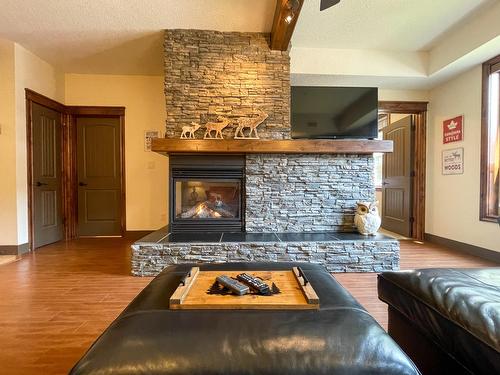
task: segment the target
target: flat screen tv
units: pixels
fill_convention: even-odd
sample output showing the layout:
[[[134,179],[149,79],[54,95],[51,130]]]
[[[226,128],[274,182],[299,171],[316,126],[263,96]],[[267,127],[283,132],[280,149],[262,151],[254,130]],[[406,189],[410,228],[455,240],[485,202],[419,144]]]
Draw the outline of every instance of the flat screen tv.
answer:
[[[378,88],[352,87],[319,87],[291,86],[291,132],[292,138],[376,138],[378,131]]]

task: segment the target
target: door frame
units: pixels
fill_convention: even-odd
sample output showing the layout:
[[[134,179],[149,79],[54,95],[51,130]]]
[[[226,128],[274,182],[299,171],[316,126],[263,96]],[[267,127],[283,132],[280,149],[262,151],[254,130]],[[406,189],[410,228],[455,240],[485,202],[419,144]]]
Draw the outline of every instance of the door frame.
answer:
[[[121,178],[120,187],[121,191],[120,195],[121,201],[121,216],[120,220],[121,230],[121,236],[124,237],[126,230],[126,196],[125,191],[126,187],[125,170],[125,107],[82,106],[67,106],[68,109],[71,114],[70,120],[72,132],[70,141],[72,145],[71,167],[72,195],[74,203],[71,208],[71,230],[74,238],[78,237],[78,183],[77,146],[77,133],[76,126],[77,118],[85,117],[102,118],[119,118],[120,128],[121,133],[120,138],[120,150]],[[89,236],[84,237],[89,238]]]
[[[424,241],[425,225],[425,198],[426,176],[426,145],[427,101],[379,101],[379,114],[386,114],[390,115],[391,113],[408,114],[412,115],[413,119],[414,127],[412,142],[413,143],[411,148],[414,152],[412,171],[412,201],[411,205],[412,215],[412,237],[419,241]]]
[[[76,118],[85,116],[94,117],[119,117],[121,129],[120,146],[121,172],[121,231],[123,237],[126,231],[125,158],[125,107],[111,106],[67,106],[25,87],[26,115],[27,173],[28,233],[28,243],[30,251],[33,251],[34,229],[34,220],[33,201],[34,197],[33,182],[33,148],[32,115],[32,105],[35,103],[56,111],[61,114],[61,148],[62,152],[61,165],[61,192],[64,238],[66,240],[77,238],[77,205],[78,201],[76,167],[77,163],[76,132]]]
[[[32,110],[33,104],[37,104],[58,112],[61,116],[61,149],[63,153],[61,160],[61,202],[63,221],[64,238],[67,238],[65,208],[68,197],[68,190],[64,183],[64,177],[66,172],[64,162],[64,141],[66,129],[67,115],[66,107],[58,102],[29,89],[25,89],[26,107],[26,130],[27,164],[27,194],[28,216],[28,246],[30,251],[34,250],[33,246],[34,242],[34,217],[33,202],[34,198],[33,177],[33,133]]]

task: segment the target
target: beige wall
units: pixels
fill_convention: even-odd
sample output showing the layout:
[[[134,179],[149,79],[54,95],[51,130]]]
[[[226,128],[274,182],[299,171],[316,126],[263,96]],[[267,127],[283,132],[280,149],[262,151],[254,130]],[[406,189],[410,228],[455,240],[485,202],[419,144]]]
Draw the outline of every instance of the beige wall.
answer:
[[[126,106],[125,119],[125,155],[126,177],[126,214],[127,230],[154,230],[166,225],[168,213],[167,209],[168,189],[167,184],[168,170],[168,158],[153,152],[144,152],[144,130],[158,130],[163,133],[165,128],[165,108],[162,76],[127,76],[66,74],[65,104],[73,105]]]
[[[479,221],[480,170],[481,109],[481,65],[472,69],[432,90],[430,94],[430,102],[427,151],[427,171],[426,232],[431,234],[497,251],[500,251],[500,229],[498,224]],[[457,147],[464,147],[464,174],[445,176],[441,175],[441,154],[444,149],[451,149]],[[442,145],[442,124],[443,120],[464,114],[464,141],[446,145]]]
[[[383,89],[379,89],[379,100],[382,101],[429,101],[429,92],[425,90],[397,90]]]
[[[14,43],[0,39],[0,177],[0,245],[17,245],[16,182],[16,134],[15,111],[15,94]]]
[[[15,91],[16,135],[16,180],[17,202],[17,220],[18,244],[22,244],[28,242],[28,215],[27,192],[27,168],[26,135],[26,115],[25,88],[28,88],[57,101],[64,102],[64,74],[20,45],[15,44]]]
[[[14,245],[23,244],[28,241],[28,234],[27,181],[26,124],[25,88],[30,88],[42,94],[57,100],[64,100],[64,76],[55,68],[31,53],[18,44],[6,41],[0,41],[0,102],[0,123],[2,130],[0,137],[1,176],[0,193],[0,245]]]

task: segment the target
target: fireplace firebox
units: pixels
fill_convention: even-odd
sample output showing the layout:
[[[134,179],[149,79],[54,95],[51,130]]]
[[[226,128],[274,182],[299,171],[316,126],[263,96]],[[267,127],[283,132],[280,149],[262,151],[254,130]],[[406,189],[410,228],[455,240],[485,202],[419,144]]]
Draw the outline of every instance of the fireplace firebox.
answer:
[[[172,232],[240,232],[244,230],[244,173],[245,159],[243,155],[170,155],[170,224]]]

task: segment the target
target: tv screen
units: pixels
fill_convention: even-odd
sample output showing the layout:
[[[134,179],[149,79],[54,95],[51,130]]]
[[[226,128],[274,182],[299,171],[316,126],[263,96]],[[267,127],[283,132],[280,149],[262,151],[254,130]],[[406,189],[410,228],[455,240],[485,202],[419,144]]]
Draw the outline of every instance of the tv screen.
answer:
[[[294,86],[291,89],[291,122],[292,138],[376,138],[378,131],[378,88],[348,87],[316,87]]]

